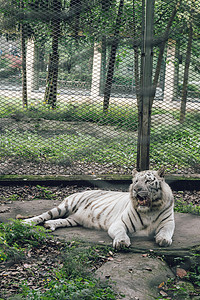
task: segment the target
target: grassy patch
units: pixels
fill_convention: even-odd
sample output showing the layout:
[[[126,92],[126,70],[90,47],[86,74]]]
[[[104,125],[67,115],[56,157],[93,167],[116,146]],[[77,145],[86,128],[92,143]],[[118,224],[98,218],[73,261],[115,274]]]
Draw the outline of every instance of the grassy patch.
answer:
[[[25,225],[21,222],[18,220],[13,220],[13,222],[8,224],[1,223],[0,226],[0,262],[10,260],[8,259],[12,259],[19,258],[21,255],[23,258],[25,251],[24,253],[24,248],[37,247],[45,243],[47,236],[45,229],[42,227],[33,227],[29,225]]]
[[[183,168],[190,168],[188,167],[199,169],[200,159],[199,144],[200,138],[199,134],[200,118],[197,121],[197,114],[188,114],[186,121],[183,125],[179,125],[173,126],[167,128],[163,127],[159,128],[153,128],[151,132],[151,140],[150,155],[152,163],[158,165],[164,165],[171,169],[173,165],[174,171],[179,171]]]
[[[2,278],[0,296],[7,299],[31,299],[35,300],[58,299],[85,299],[89,300],[98,299],[116,299],[116,295],[108,282],[103,282],[94,276],[94,272],[99,266],[107,261],[108,257],[113,255],[111,247],[88,245],[82,242],[77,242],[73,241],[68,243],[56,242],[50,239],[45,230],[38,227],[33,227],[29,225],[25,225],[19,221],[13,221],[12,224],[1,224],[0,229],[0,241],[1,245],[0,258],[0,262],[5,262],[10,260],[11,256],[8,255],[9,251],[13,250],[21,256],[21,263],[15,264],[14,270],[7,268],[4,272],[0,274]],[[42,256],[39,255],[42,250]],[[24,256],[27,259],[23,260]],[[18,275],[16,278],[16,272]]]
[[[53,193],[47,188],[43,186],[37,185],[36,186],[36,187],[38,191],[38,193],[36,193],[35,198],[36,199],[51,199],[56,197],[57,196]]]
[[[126,169],[132,168],[136,165],[137,137],[137,113],[136,109],[129,106],[111,106],[108,113],[103,113],[101,106],[96,104],[67,104],[54,110],[50,110],[46,105],[32,103],[29,109],[25,110],[20,109],[11,102],[7,107],[3,106],[0,109],[0,118],[8,117],[13,119],[2,131],[1,140],[0,158],[11,158],[15,160],[50,163],[68,166],[75,162],[95,162],[99,164],[105,164],[115,167],[115,166]],[[193,168],[194,172],[198,172],[200,163],[199,140],[199,132],[200,122],[199,113],[187,113],[185,124],[170,125],[169,123],[151,127],[151,134],[150,161],[152,167],[166,166],[168,172],[179,172],[183,169]],[[162,109],[154,109],[152,114],[158,116],[171,115],[174,120],[178,120],[179,116],[179,112],[169,112]]]
[[[198,205],[194,205],[190,203],[189,204],[185,203],[186,202],[180,199],[176,199],[175,204],[175,208],[173,209],[177,212],[184,213],[188,213],[200,215],[200,206]]]
[[[30,105],[30,108],[23,110],[18,108],[20,107],[12,104],[8,107],[4,107],[4,106],[0,108],[0,117],[7,117],[11,116],[15,119],[19,121],[26,117],[34,119],[39,119],[43,118],[49,120],[66,121],[70,122],[75,121],[84,121],[96,123],[103,125],[110,125],[115,126],[118,128],[124,128],[127,130],[137,130],[137,111],[129,106],[117,106],[111,105],[108,113],[103,113],[102,106],[88,103],[89,104],[82,104],[78,105],[70,104],[66,104],[65,107],[59,107],[55,110],[48,109],[48,106],[44,105]]]

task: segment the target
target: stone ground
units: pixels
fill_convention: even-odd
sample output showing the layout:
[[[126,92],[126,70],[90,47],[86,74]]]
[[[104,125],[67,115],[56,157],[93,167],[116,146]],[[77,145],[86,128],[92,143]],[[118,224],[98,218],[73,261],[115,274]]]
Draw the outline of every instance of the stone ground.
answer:
[[[134,299],[145,300],[158,299],[159,295],[158,287],[161,283],[174,276],[173,272],[161,258],[163,254],[169,255],[170,254],[178,256],[186,254],[195,246],[200,246],[200,217],[195,215],[175,213],[176,227],[172,245],[167,248],[161,248],[156,245],[154,241],[146,238],[132,237],[132,245],[129,252],[125,253],[120,252],[116,254],[113,260],[107,262],[98,269],[96,274],[102,278],[109,278],[115,282],[115,289],[126,296],[123,299],[129,300]],[[11,218],[15,218],[17,214],[25,216],[32,215],[36,215],[47,210],[60,203],[59,200],[40,199],[31,201],[12,201],[1,206],[1,210],[4,209],[0,216],[1,222],[6,222]],[[57,237],[67,241],[75,239],[79,239],[88,242],[107,245],[111,245],[112,242],[106,232],[87,229],[76,227],[78,228],[60,229],[56,230],[53,234]],[[156,256],[153,255],[155,252]]]

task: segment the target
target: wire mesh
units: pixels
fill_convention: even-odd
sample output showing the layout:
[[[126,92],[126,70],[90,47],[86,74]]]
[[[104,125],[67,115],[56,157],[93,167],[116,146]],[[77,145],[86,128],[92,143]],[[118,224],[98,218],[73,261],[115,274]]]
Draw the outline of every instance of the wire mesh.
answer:
[[[156,168],[164,165],[169,173],[194,174],[200,171],[200,134],[200,70],[199,65],[200,29],[200,5],[198,1],[190,0],[138,1],[120,0],[66,0],[10,1],[0,1],[0,126],[1,130],[0,159],[0,175],[20,174],[32,175],[107,174],[130,174],[133,168]]]

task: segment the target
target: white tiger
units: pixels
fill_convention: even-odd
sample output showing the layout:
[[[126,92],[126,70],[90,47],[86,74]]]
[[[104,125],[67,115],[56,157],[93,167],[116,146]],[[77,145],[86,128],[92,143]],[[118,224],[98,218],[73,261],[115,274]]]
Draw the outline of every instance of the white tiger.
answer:
[[[119,249],[124,246],[129,247],[131,243],[128,235],[140,231],[144,231],[149,235],[155,234],[155,242],[161,246],[167,246],[171,245],[175,226],[173,209],[174,203],[173,195],[171,189],[164,179],[164,171],[161,169],[157,171],[150,171],[150,170],[139,172],[133,170],[133,181],[128,192],[122,192],[98,190],[94,190],[76,193],[64,199],[62,203],[57,207],[50,210],[38,216],[23,220],[25,223],[34,224],[44,223],[45,227],[53,231],[57,228],[62,227],[68,227],[81,225],[88,228],[101,229],[108,231],[109,236],[113,239],[113,247]]]

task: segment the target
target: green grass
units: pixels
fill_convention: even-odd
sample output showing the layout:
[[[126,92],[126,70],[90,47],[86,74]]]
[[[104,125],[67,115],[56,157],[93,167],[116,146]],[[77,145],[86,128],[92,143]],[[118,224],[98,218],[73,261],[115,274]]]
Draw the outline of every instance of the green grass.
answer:
[[[150,154],[151,158],[154,163],[159,165],[161,161],[163,161],[163,165],[174,166],[176,170],[183,168],[196,166],[197,168],[200,163],[200,151],[199,147],[200,137],[199,132],[200,124],[199,120],[195,122],[195,115],[194,118],[189,125],[187,121],[186,123],[177,127],[170,128],[166,129],[162,128],[159,131],[155,129],[152,130],[151,139],[151,147]]]
[[[18,107],[20,101],[16,100],[15,104],[10,101],[6,107],[3,103],[0,109],[0,118],[12,117],[14,126],[9,127],[2,131],[1,142],[0,157],[10,157],[19,161],[31,161],[40,162],[40,161],[69,166],[74,162],[95,162],[101,164],[106,164],[115,167],[132,168],[136,165],[137,137],[137,111],[129,106],[111,106],[107,114],[103,113],[101,106],[89,103],[77,105],[69,104],[59,107],[55,110],[48,109],[47,105],[41,104],[30,103],[30,108],[24,111]],[[200,113],[187,113],[185,124],[173,126],[169,124],[152,127],[151,132],[150,161],[151,167],[155,167],[166,166],[168,172],[178,172],[182,169],[192,168],[198,170],[200,163],[199,138],[200,118]],[[169,113],[169,112],[162,109],[154,109],[152,114],[155,115]],[[178,121],[179,112],[174,111],[170,114]]]
[[[191,203],[188,204],[183,201],[183,199],[176,199],[175,204],[175,208],[173,209],[177,212],[184,213],[188,213],[200,215],[200,206],[191,204]]]
[[[116,299],[116,297],[112,290],[108,285],[104,284],[97,280],[89,278],[76,277],[72,279],[68,280],[64,278],[61,278],[53,280],[45,286],[46,291],[44,292],[37,290],[32,290],[27,287],[23,287],[22,299],[41,300],[52,300],[56,299],[63,300],[71,300],[69,299],[76,300],[82,299],[89,300],[107,300]]]
[[[23,284],[22,289],[23,290],[22,295],[27,299],[39,299],[43,300],[48,299],[75,299],[73,300],[84,299],[90,300],[97,299],[108,299],[116,299],[116,296],[108,282],[102,282],[97,278],[94,275],[90,270],[92,265],[95,265],[103,257],[105,260],[107,253],[108,255],[109,248],[104,247],[86,246],[80,243],[75,243],[73,247],[66,247],[63,251],[63,264],[60,270],[55,270],[54,274],[49,275],[51,276],[51,280],[47,281],[47,283],[45,287],[45,291],[37,290],[33,290],[29,288],[26,284]]]
[[[47,232],[44,228],[39,226],[34,228],[29,225],[25,225],[18,220],[13,220],[13,222],[8,224],[1,223],[0,226],[0,263],[10,260],[14,263],[23,259],[24,259],[27,251],[27,249],[36,248],[40,246],[45,244],[47,237]]]
[[[37,247],[45,243],[47,236],[47,234],[44,228],[39,226],[33,228],[33,227],[29,225],[25,225],[18,220],[13,220],[13,222],[11,223],[6,224],[2,223],[0,225],[0,262],[5,261],[11,259],[19,258],[20,256],[24,257],[23,248],[26,247]]]
[[[15,295],[8,299],[31,299],[35,300],[58,299],[60,300],[69,299],[103,300],[116,299],[116,295],[110,285],[106,281],[102,282],[95,276],[93,270],[95,270],[97,265],[104,263],[111,252],[111,247],[88,245],[82,242],[77,242],[73,241],[66,243],[59,242],[61,253],[59,259],[59,264],[57,268],[53,268],[46,271],[42,286],[40,284],[31,288],[27,281],[23,281],[21,280]],[[24,224],[19,221],[14,221],[9,224],[0,224],[0,262],[10,261],[9,260],[14,257],[8,255],[8,253],[17,254],[23,259],[28,250],[38,248],[48,242],[49,237],[44,228],[27,225]],[[40,260],[37,267],[40,268]]]

